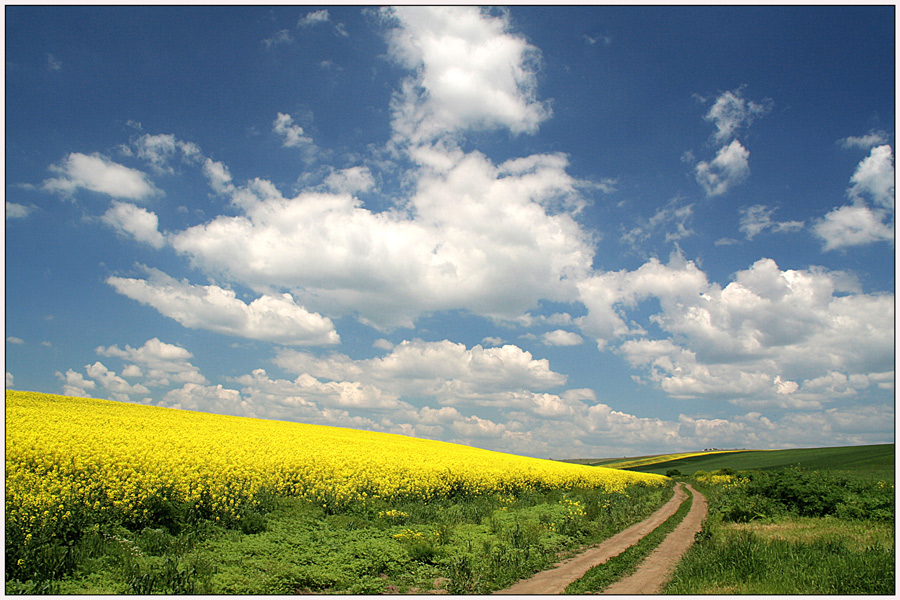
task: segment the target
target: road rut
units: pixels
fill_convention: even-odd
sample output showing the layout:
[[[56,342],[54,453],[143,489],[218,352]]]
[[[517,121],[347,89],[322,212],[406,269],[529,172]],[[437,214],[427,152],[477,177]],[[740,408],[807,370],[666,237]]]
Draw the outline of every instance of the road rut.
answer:
[[[670,573],[693,542],[696,534],[700,530],[707,511],[707,501],[705,497],[687,485],[693,496],[693,501],[689,513],[682,521],[646,559],[641,563],[633,574],[609,586],[602,591],[603,594],[631,595],[642,594],[658,594],[668,580]]]
[[[677,483],[673,497],[668,502],[646,519],[629,527],[598,545],[560,563],[553,568],[540,572],[505,589],[494,592],[496,594],[561,594],[570,583],[580,578],[593,566],[603,563],[627,549],[652,531],[676,512],[681,503],[687,496],[681,483]],[[688,486],[694,496],[694,503],[687,519],[694,513],[694,507],[702,501],[704,517],[706,512],[705,498]],[[681,529],[680,525],[663,543]]]

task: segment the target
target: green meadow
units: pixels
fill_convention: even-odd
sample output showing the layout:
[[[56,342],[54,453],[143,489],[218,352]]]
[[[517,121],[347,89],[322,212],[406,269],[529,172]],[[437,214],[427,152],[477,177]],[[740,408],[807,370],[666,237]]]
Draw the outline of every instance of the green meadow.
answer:
[[[694,544],[676,568],[663,593],[682,595],[715,594],[793,595],[798,594],[895,594],[895,444],[876,445],[763,450],[735,450],[680,457],[672,454],[596,459],[577,459],[570,462],[669,476],[688,481],[709,499],[709,514]],[[571,586],[571,591],[599,590],[603,585],[586,586],[580,584]]]
[[[895,535],[894,444],[864,446],[740,452],[694,457],[635,468],[644,472],[669,473],[678,478],[688,478],[709,500],[710,513],[695,543],[679,564],[663,593],[684,595],[705,594],[895,594]]]
[[[741,450],[685,458],[632,467],[627,470],[650,473],[663,474],[675,469],[686,475],[701,471],[709,472],[725,468],[733,470],[779,470],[791,467],[799,467],[806,470],[824,470],[841,473],[857,479],[878,480],[893,480],[895,468],[895,451],[894,444],[791,449],[781,450]],[[614,461],[597,461],[591,464],[608,464]]]

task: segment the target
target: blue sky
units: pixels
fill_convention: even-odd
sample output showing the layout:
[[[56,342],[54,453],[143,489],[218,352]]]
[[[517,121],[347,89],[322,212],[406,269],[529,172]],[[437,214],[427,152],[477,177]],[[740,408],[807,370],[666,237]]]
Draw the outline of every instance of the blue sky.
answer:
[[[859,7],[518,7],[484,10],[472,7],[374,9],[358,7],[6,7],[6,383],[11,388],[392,432],[541,457],[601,457],[709,448],[770,448],[894,442],[894,6]]]

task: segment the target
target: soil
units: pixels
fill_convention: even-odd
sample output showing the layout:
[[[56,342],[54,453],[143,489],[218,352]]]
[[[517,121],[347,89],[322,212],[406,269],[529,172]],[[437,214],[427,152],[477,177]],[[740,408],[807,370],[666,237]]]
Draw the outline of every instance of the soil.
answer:
[[[539,573],[494,594],[539,595],[561,594],[570,583],[582,577],[591,567],[605,562],[636,543],[675,513],[687,494],[679,482],[672,499],[645,520],[633,525],[596,546],[560,563],[553,568]],[[707,513],[707,503],[704,497],[687,485],[694,498],[689,514],[638,567],[635,573],[603,590],[603,594],[649,594],[658,593],[667,580],[669,573],[693,541]]]
[[[633,574],[606,588],[602,593],[623,595],[640,594],[658,594],[668,579],[671,572],[695,539],[696,533],[700,531],[704,519],[707,513],[707,503],[706,498],[687,485],[694,497],[689,513],[682,521],[646,559],[641,563]]]

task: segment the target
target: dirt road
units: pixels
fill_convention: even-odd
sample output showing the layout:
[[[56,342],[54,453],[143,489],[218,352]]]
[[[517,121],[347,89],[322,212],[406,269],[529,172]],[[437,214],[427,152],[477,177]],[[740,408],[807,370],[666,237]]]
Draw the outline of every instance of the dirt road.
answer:
[[[693,542],[696,533],[700,531],[703,520],[707,513],[707,502],[705,497],[687,485],[693,496],[693,501],[688,515],[640,565],[633,574],[606,588],[602,593],[622,595],[647,594],[658,594],[668,579],[669,574]]]
[[[633,525],[592,548],[559,564],[550,570],[543,571],[504,590],[499,590],[494,594],[562,594],[569,583],[582,577],[590,568],[619,554],[648,534],[677,511],[678,507],[687,496],[680,482],[672,498],[662,507],[645,520]],[[693,540],[693,526],[699,531],[699,526],[706,513],[706,499],[688,486],[694,496],[691,511],[679,527],[668,536],[660,547],[665,546],[674,535],[677,540],[666,546],[666,552],[678,554],[671,566],[667,563],[668,555],[664,554],[653,562],[654,567],[638,576],[659,550],[649,556],[632,577],[637,577],[631,585],[637,585],[638,580],[646,580],[642,585],[653,586],[654,591],[663,584],[669,568],[674,565]],[[638,591],[605,592],[608,593],[653,593]]]

